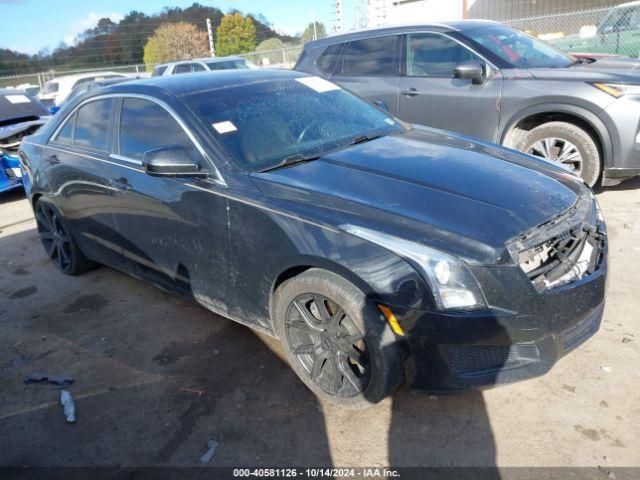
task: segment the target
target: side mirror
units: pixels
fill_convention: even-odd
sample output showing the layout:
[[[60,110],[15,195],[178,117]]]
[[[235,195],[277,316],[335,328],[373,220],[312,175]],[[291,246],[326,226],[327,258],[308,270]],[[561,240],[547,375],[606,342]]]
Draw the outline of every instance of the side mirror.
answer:
[[[146,173],[152,176],[177,177],[201,177],[207,175],[201,171],[199,166],[189,155],[187,151],[184,147],[176,145],[170,145],[148,151],[144,153],[142,163],[143,168]]]
[[[473,60],[469,60],[459,63],[454,69],[454,77],[462,79],[468,79],[472,80],[472,84],[479,85],[483,83],[485,79],[484,74],[484,69],[482,65],[478,62]]]
[[[387,105],[384,101],[378,100],[374,100],[373,99],[372,104],[383,110],[387,112],[389,112],[389,109]]]

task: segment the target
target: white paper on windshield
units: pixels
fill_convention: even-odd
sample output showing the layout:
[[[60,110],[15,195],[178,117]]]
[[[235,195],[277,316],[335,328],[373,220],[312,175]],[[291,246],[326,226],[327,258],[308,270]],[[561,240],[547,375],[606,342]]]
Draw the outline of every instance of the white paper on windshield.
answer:
[[[297,78],[295,80],[300,83],[310,88],[319,93],[322,93],[335,90],[339,90],[340,87],[328,81],[316,76],[311,77]]]
[[[19,94],[14,94],[12,95],[5,95],[5,97],[9,102],[13,104],[30,103],[30,99],[27,96]]]
[[[237,131],[237,127],[230,121],[222,121],[224,122],[220,122],[212,124],[212,126],[216,131],[216,132],[220,134],[224,134],[233,132]]]

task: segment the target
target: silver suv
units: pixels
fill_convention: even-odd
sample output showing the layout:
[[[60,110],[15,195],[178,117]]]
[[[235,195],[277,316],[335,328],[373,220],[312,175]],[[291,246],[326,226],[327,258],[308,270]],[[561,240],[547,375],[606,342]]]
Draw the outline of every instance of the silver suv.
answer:
[[[152,76],[166,76],[185,73],[190,73],[221,70],[239,69],[258,68],[253,64],[240,56],[228,56],[224,57],[218,57],[202,58],[185,61],[180,61],[157,65],[152,72]]]
[[[535,38],[498,23],[485,21],[460,21],[451,23],[381,28],[334,36],[307,43],[294,69],[322,76],[378,104],[405,121],[458,132],[520,150],[536,156],[560,162],[590,185],[614,185],[627,178],[640,174],[640,74],[633,60],[599,60],[588,58],[576,59]]]

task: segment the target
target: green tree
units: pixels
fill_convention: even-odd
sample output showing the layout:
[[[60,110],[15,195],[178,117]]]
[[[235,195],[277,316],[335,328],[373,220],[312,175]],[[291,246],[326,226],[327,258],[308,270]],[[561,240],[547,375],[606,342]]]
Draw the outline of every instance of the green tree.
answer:
[[[254,50],[256,45],[256,30],[251,18],[245,17],[239,13],[224,15],[216,32],[216,54],[222,56],[250,52]]]
[[[152,36],[147,41],[144,48],[144,63],[148,65],[173,61],[186,60],[198,57],[208,56],[209,52],[207,36],[206,32],[198,30],[195,26],[184,22],[164,24],[158,27]]]
[[[300,43],[304,43],[310,41],[314,39],[314,25],[312,21],[307,27],[302,34],[300,38]],[[316,39],[318,39],[326,37],[326,30],[324,24],[320,22],[315,22]]]

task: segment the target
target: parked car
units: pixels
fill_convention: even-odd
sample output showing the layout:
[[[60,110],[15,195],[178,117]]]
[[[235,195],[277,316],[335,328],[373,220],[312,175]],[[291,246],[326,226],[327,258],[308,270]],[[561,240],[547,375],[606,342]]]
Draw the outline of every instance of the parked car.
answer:
[[[89,83],[102,80],[114,78],[126,78],[128,75],[112,72],[91,72],[57,77],[46,82],[41,92],[38,97],[47,107],[58,106],[64,103],[73,89],[85,83]]]
[[[0,193],[22,186],[22,174],[19,163],[18,152],[19,145],[22,138],[37,131],[49,118],[49,112],[38,100],[26,92],[15,89],[0,89]]]
[[[612,7],[595,29],[592,35],[570,35],[553,41],[553,45],[568,52],[580,52],[584,54],[615,54],[638,58],[640,54],[640,1],[634,1]]]
[[[433,392],[456,391],[539,375],[598,330],[603,308],[607,255],[605,224],[590,188],[559,165],[494,145],[424,127],[407,125],[325,79],[289,71],[241,70],[127,82],[91,92],[65,106],[44,129],[22,142],[21,155],[28,193],[45,250],[62,273],[79,274],[102,262],[190,299],[212,311],[280,339],[291,366],[309,388],[322,397],[348,405],[375,403],[391,393],[404,375],[414,389]]]
[[[383,102],[392,114],[406,121],[458,132],[503,145],[540,157],[560,162],[590,185],[612,185],[640,173],[640,138],[636,135],[640,122],[640,111],[636,108],[640,87],[638,64],[620,60],[579,60],[565,54],[537,39],[498,23],[476,20],[407,27],[389,27],[334,36],[305,44],[295,69],[323,76],[370,100]]]
[[[95,89],[101,88],[119,83],[136,80],[142,77],[114,77],[116,78],[111,78],[99,80],[95,80],[90,82],[85,82],[81,83],[75,87],[70,93],[66,101],[69,101],[78,96],[79,96],[88,91],[91,91]]]
[[[174,62],[158,65],[153,69],[152,76],[166,76],[185,73],[191,73],[207,71],[212,71],[234,69],[242,69],[257,68],[253,63],[241,57],[235,56],[226,56],[224,57],[215,57],[195,59],[187,61]]]

